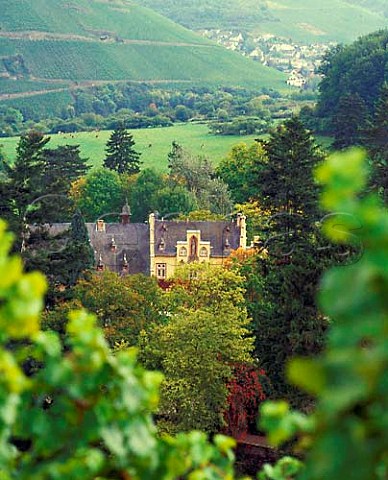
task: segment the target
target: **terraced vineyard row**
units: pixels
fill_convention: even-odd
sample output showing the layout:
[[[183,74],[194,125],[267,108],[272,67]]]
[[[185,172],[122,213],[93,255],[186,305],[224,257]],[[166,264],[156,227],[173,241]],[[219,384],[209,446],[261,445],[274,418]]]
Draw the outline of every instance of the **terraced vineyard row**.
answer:
[[[8,94],[16,94],[21,93],[55,89],[62,88],[69,88],[69,82],[59,81],[54,83],[41,81],[27,80],[19,80],[17,81],[4,78],[0,78],[0,99],[6,99]]]
[[[143,45],[115,44],[103,44],[91,42],[69,41],[30,41],[2,39],[0,43],[0,55],[5,56],[17,52],[22,56],[26,68],[31,75],[41,78],[70,80],[74,81],[97,80],[200,80],[206,77],[209,82],[225,82],[225,71],[228,76],[227,83],[239,82],[245,84],[263,85],[273,80],[283,81],[283,75],[264,68],[237,55],[232,55],[221,47],[215,46],[203,48],[199,46],[184,47],[147,44]]]
[[[114,36],[129,39],[158,40],[174,42],[189,42],[193,40],[193,34],[163,17],[130,1],[111,0],[110,2],[101,2],[94,0],[78,0],[71,2],[65,2],[61,0],[20,0],[14,1],[0,0],[0,26],[2,31],[35,31],[81,35],[96,37],[103,35]],[[195,37],[199,43],[209,43],[200,37]]]

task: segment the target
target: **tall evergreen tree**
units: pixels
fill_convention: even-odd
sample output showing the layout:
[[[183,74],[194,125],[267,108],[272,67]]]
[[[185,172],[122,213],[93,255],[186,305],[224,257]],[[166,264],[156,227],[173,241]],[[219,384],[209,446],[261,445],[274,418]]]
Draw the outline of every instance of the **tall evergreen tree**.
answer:
[[[80,158],[79,146],[63,146],[52,149],[45,148],[50,139],[38,131],[31,131],[21,137],[17,147],[17,155],[15,163],[10,166],[4,162],[3,174],[0,180],[1,201],[0,205],[2,217],[7,219],[11,229],[16,233],[16,248],[24,249],[27,233],[27,224],[34,223],[35,224],[67,220],[70,214],[70,201],[66,198],[72,182],[87,171],[86,159]]]
[[[54,149],[44,149],[45,173],[45,181],[47,185],[57,184],[61,190],[67,193],[69,191],[71,183],[81,177],[85,176],[90,168],[87,158],[82,158],[80,154],[80,145],[65,145],[63,146],[59,146]]]
[[[30,205],[43,194],[45,164],[43,156],[43,151],[50,138],[45,138],[42,133],[35,131],[31,131],[21,137],[16,150],[17,154],[15,162],[12,166],[5,164],[4,171],[5,175],[2,179],[0,188],[1,192],[1,216],[6,219],[11,230],[16,234],[15,249],[19,250],[23,242],[22,238],[25,233],[26,216]],[[36,215],[35,209],[30,209],[30,213]]]
[[[49,287],[46,299],[47,305],[55,304],[59,297],[66,297],[68,289],[76,283],[84,271],[92,267],[94,263],[94,252],[91,246],[87,229],[81,213],[77,210],[73,215],[69,230],[65,232],[61,232],[54,236],[50,235],[45,226],[34,229],[31,233],[28,244],[23,256],[27,270],[39,270],[45,274],[48,280]]]
[[[268,225],[269,233],[277,235],[281,234],[285,237],[295,232],[295,235],[304,236],[309,233],[318,215],[317,197],[318,193],[318,186],[313,182],[312,169],[322,160],[323,156],[310,133],[306,130],[301,122],[296,116],[283,123],[272,133],[268,141],[264,142],[264,148],[266,155],[257,159],[261,164],[261,168],[255,168],[259,177],[251,177],[250,181],[255,184],[260,205],[271,214]]]
[[[8,173],[9,181],[12,192],[11,200],[13,213],[20,218],[25,214],[26,207],[35,199],[43,194],[43,184],[42,180],[44,175],[45,169],[44,153],[43,152],[45,145],[49,142],[50,138],[37,131],[31,131],[21,137],[16,150],[17,154],[15,162],[12,168],[10,168]]]
[[[107,143],[106,148],[107,155],[104,161],[104,167],[116,171],[120,174],[126,173],[131,174],[139,173],[141,164],[140,157],[140,153],[133,148],[135,144],[132,134],[127,131],[125,127],[122,125],[113,131]]]
[[[75,284],[82,273],[84,271],[92,267],[94,263],[94,252],[91,246],[87,229],[83,217],[78,209],[74,214],[72,218],[70,230],[70,240],[64,253],[64,258],[65,263],[64,273],[67,272],[64,278],[66,285],[71,286]]]
[[[322,349],[326,321],[319,313],[314,300],[320,275],[324,263],[315,250],[319,245],[319,234],[315,227],[319,214],[317,202],[318,189],[313,179],[312,170],[321,161],[322,156],[311,135],[297,118],[291,118],[273,132],[268,141],[262,143],[267,157],[257,157],[261,167],[256,169],[257,175],[250,180],[256,185],[257,199],[264,212],[268,212],[266,235],[262,240],[268,255],[258,258],[251,264],[249,277],[261,279],[253,284],[248,294],[249,310],[254,322],[254,331],[256,339],[256,354],[268,374],[273,386],[275,396],[285,396],[295,403],[299,401],[296,390],[287,385],[285,378],[285,366],[288,359],[295,355],[314,355]]]

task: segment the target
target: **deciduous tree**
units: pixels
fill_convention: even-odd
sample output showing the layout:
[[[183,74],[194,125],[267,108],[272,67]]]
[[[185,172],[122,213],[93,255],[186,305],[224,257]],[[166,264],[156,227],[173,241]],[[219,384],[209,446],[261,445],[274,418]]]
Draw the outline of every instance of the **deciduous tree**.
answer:
[[[212,268],[205,265],[194,264],[178,271],[176,280],[166,294],[168,302],[169,319],[168,323],[159,325],[144,338],[141,357],[145,364],[152,368],[157,368],[164,372],[166,378],[162,386],[161,403],[159,415],[159,427],[170,431],[184,431],[194,428],[216,433],[224,424],[224,413],[227,408],[228,389],[227,385],[233,374],[233,364],[240,362],[252,363],[251,353],[253,340],[249,334],[248,327],[249,323],[243,295],[243,279],[234,273],[220,268]]]
[[[141,275],[129,275],[122,278],[115,273],[106,271],[101,273],[91,273],[85,278],[80,280],[74,290],[74,297],[86,308],[97,315],[100,324],[109,343],[113,347],[115,343],[124,340],[131,346],[137,345],[140,332],[149,329],[154,324],[162,322],[164,313],[162,292],[158,287],[155,279]]]
[[[381,195],[385,203],[388,203],[388,121],[388,83],[385,83],[381,90],[380,96],[377,102],[373,118],[365,132],[365,144],[371,156],[373,168],[372,181],[372,185]]]
[[[117,214],[120,212],[125,200],[122,189],[122,185],[119,174],[117,172],[102,168],[94,170],[88,174],[85,181],[73,183],[74,187],[70,194],[86,220],[92,222],[97,220],[101,216],[107,214]]]

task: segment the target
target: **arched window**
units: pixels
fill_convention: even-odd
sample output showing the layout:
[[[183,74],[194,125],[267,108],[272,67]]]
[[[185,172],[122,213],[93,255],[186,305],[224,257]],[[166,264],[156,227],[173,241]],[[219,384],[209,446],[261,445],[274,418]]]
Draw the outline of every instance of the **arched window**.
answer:
[[[197,259],[198,257],[198,240],[196,236],[192,236],[190,240],[190,260],[192,261]]]
[[[208,255],[208,251],[206,247],[201,247],[200,252],[200,257],[207,257]]]
[[[183,246],[181,248],[180,246],[179,252],[179,256],[182,257],[187,257],[187,248]]]

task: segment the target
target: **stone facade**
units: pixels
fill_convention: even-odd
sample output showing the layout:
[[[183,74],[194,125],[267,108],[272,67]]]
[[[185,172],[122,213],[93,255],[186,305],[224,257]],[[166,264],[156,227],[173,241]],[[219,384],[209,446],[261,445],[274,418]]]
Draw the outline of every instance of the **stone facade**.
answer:
[[[176,267],[191,262],[203,262],[215,265],[222,265],[231,252],[239,247],[246,248],[246,221],[245,216],[239,214],[236,220],[232,221],[167,221],[156,219],[154,213],[149,216],[150,238],[150,275],[155,276],[159,279],[164,279],[173,276]]]

